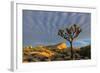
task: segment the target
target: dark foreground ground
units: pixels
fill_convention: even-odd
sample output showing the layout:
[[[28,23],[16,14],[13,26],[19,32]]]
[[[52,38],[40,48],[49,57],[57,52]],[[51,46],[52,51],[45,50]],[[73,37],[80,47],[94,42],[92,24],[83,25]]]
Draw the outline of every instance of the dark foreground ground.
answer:
[[[75,60],[82,60],[85,59],[83,60],[91,59],[91,46],[90,45],[79,48],[73,48],[73,58],[71,58],[71,55],[70,48],[65,47],[67,48],[58,49],[57,45],[52,45],[54,46],[43,46],[31,47],[27,47],[23,49],[23,62],[38,62],[45,61],[43,62],[48,61],[60,61]]]

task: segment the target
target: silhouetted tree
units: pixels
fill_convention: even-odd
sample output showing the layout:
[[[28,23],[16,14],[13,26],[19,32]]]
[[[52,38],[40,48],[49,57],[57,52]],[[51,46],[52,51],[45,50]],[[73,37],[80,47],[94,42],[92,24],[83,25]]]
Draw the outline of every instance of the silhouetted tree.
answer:
[[[73,48],[72,44],[74,39],[78,37],[78,36],[81,31],[80,27],[77,25],[75,24],[71,26],[71,27],[63,29],[61,29],[58,31],[58,35],[59,35],[68,41],[69,41],[71,49],[71,59],[73,59]]]

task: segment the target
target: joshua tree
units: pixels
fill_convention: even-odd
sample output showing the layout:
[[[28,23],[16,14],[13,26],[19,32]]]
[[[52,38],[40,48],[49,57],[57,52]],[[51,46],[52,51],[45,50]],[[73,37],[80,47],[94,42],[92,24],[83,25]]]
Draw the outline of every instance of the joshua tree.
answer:
[[[58,31],[58,35],[59,35],[65,39],[70,43],[71,51],[71,59],[73,59],[73,48],[72,44],[74,39],[78,37],[78,36],[81,31],[80,27],[77,25],[75,24],[70,27],[69,28],[61,29]]]

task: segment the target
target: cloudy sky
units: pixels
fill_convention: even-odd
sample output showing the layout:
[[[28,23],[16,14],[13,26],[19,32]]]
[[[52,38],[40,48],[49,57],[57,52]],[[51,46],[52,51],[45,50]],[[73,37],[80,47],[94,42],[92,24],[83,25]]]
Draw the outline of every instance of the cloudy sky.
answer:
[[[82,30],[82,31],[77,38],[78,39],[74,41],[73,45],[77,47],[82,46],[83,46],[87,45],[91,43],[91,15],[90,13],[74,12],[66,12],[50,11],[44,11],[28,10],[23,10],[23,44],[24,48],[26,46],[33,45],[31,46],[42,45],[48,45],[57,44],[57,43],[65,41],[64,39],[57,35],[59,29],[65,28],[71,26],[72,24],[76,24],[80,26]],[[66,41],[67,46],[69,46],[69,43]]]

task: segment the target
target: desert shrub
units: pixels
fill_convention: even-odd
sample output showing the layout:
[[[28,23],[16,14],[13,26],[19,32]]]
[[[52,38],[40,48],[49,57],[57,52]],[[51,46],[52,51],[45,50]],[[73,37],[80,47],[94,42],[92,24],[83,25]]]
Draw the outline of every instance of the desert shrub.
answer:
[[[32,60],[32,62],[37,62],[41,60],[38,59],[33,57]]]
[[[28,62],[32,62],[33,61],[33,57],[31,55],[29,56],[28,56],[27,60]]]

